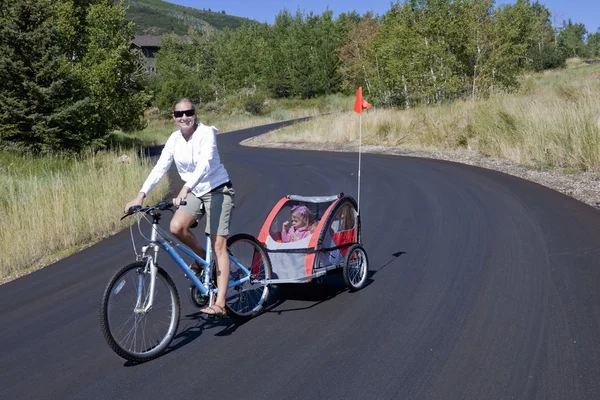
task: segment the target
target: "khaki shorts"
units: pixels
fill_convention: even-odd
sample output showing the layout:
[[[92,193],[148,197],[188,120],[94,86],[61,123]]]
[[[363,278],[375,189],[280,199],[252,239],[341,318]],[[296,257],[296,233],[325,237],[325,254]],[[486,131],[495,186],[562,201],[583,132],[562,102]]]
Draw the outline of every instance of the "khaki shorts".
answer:
[[[203,195],[199,198],[190,192],[186,198],[187,204],[179,207],[192,215],[198,223],[206,212],[207,218],[205,232],[210,235],[214,234],[222,236],[229,236],[232,211],[234,207],[234,198],[235,190],[230,186],[222,185]],[[204,201],[204,209],[200,206]]]

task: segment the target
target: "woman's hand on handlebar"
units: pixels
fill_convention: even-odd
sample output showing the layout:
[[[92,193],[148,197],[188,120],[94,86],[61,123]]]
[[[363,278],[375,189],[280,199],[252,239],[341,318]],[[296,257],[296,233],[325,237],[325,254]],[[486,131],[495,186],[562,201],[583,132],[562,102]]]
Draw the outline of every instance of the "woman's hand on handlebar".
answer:
[[[191,191],[187,186],[183,186],[176,198],[173,199],[173,203],[176,208],[180,208],[180,205],[184,205],[186,204],[185,200],[190,192]]]
[[[144,197],[145,197],[143,193],[139,192],[141,193],[134,199],[130,201],[125,205],[124,212],[126,214],[128,213],[131,207],[139,206],[141,207],[142,206]]]
[[[185,205],[186,203],[185,198],[174,198],[172,199],[173,205],[177,208],[181,207],[179,206],[181,205]]]

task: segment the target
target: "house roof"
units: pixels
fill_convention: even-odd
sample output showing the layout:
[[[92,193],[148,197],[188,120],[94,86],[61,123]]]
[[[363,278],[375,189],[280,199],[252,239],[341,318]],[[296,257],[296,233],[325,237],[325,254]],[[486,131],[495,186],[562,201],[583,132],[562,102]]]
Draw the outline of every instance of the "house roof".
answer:
[[[141,36],[135,36],[135,37],[132,41],[132,43],[139,47],[160,47],[161,36],[142,35],[139,35]]]
[[[144,47],[160,47],[161,36],[144,35],[138,35],[134,37],[131,43],[141,48]],[[186,35],[187,36],[180,36],[181,41],[186,42],[190,42],[190,37]]]

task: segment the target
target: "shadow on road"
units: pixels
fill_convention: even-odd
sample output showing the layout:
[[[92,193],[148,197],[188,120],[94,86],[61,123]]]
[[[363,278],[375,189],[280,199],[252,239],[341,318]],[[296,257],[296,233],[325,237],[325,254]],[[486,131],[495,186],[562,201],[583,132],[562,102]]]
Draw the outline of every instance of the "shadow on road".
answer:
[[[403,251],[399,251],[391,254],[392,258],[376,270],[369,270],[368,277],[368,278],[363,288],[363,289],[367,287],[374,282],[373,277],[374,276],[388,266],[398,259],[401,255],[405,254],[407,253]]]
[[[275,313],[279,315],[289,312],[308,310],[349,290],[345,285],[342,268],[331,271],[323,277],[307,283],[276,285],[272,287],[269,301],[265,308],[265,313]],[[171,345],[162,356],[182,348],[202,335],[204,331],[219,327],[223,328],[214,336],[229,336],[247,321],[230,318],[221,319],[213,318],[206,318],[201,312],[195,312],[181,317],[180,326],[185,326],[174,338]],[[400,251],[391,254],[392,258],[376,270],[370,270],[368,278],[362,290],[374,282],[374,276],[407,252]],[[287,300],[310,302],[305,306],[290,308],[281,308]],[[127,361],[124,366],[128,368],[142,363]]]
[[[342,270],[341,268],[330,272],[323,277],[306,283],[277,285],[273,287],[271,296],[272,302],[266,307],[265,312],[281,314],[289,312],[306,310],[317,306],[322,303],[331,299],[344,292],[348,291],[344,281]],[[368,272],[368,278],[362,290],[374,282],[373,276],[398,259],[402,255],[407,253],[403,251],[399,251],[391,254],[392,258],[379,268]],[[282,305],[289,300],[304,301],[313,303],[305,306],[285,309],[281,309]]]
[[[306,310],[315,307],[324,302],[333,298],[339,294],[347,290],[340,272],[331,272],[323,278],[306,283],[278,285],[272,288],[273,291],[272,296],[273,302],[267,306],[265,312],[277,313],[279,315],[288,312]],[[284,309],[280,308],[287,300],[304,301],[313,303],[306,306]]]
[[[203,313],[198,312],[187,315],[181,318],[179,332],[173,339],[173,341],[169,347],[161,356],[162,357],[187,345],[202,335],[205,330],[209,330],[218,327],[223,327],[220,331],[214,334],[217,336],[226,336],[230,335],[234,332],[247,321],[242,321],[231,318],[226,318],[222,319],[216,318],[206,318]],[[123,365],[126,367],[131,367],[144,363],[128,361]],[[185,326],[181,331],[181,325]]]
[[[395,261],[402,255],[407,253],[403,251],[399,251],[391,254],[392,258],[378,269],[373,271],[374,270],[370,271],[370,277],[381,271],[389,265]]]

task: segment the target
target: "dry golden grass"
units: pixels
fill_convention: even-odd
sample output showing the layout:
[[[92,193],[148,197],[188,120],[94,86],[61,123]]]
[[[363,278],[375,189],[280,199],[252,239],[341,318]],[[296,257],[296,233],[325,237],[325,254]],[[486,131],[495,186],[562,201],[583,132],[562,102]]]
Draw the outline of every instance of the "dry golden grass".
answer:
[[[273,123],[291,120],[299,118],[316,116],[351,108],[354,100],[352,96],[334,94],[308,100],[292,99],[272,99],[268,101],[269,105],[263,110],[264,114],[258,115],[253,115],[231,104],[218,111],[207,111],[200,107],[198,111],[198,118],[204,125],[212,125],[218,128],[220,133],[224,133]],[[112,138],[116,143],[120,143],[124,146],[158,145],[164,144],[171,133],[178,129],[172,119],[167,118],[156,110],[151,110],[146,115],[147,126],[144,130],[127,134],[120,132],[115,132]]]
[[[206,125],[213,125],[219,129],[219,133],[223,133],[299,118],[311,116],[319,115],[319,109],[304,109],[296,111],[277,111],[264,116],[239,115],[225,116],[199,116],[200,121]],[[142,131],[130,133],[114,132],[111,138],[113,141],[119,143],[124,146],[151,146],[164,144],[172,132],[178,129],[172,120],[158,118],[150,120],[147,127]]]
[[[125,203],[135,196],[151,167],[139,159],[134,152],[128,152],[129,163],[120,162],[118,153],[106,152],[75,161],[53,157],[39,158],[0,155],[3,162],[2,172],[3,178],[0,184],[0,213],[2,217],[0,233],[0,282],[20,276],[57,260],[126,226],[127,221],[119,222]],[[167,191],[168,183],[166,177],[150,195],[150,202],[162,197]]]
[[[203,123],[216,126],[219,130],[222,133],[249,128],[303,117],[319,115],[319,111],[316,109],[303,109],[296,111],[282,111],[274,112],[268,115],[262,116],[235,116],[223,117],[209,118]]]
[[[117,161],[123,153],[107,152],[75,160],[67,157],[53,156],[39,158],[0,153],[0,213],[4,216],[0,221],[0,283],[16,278],[67,256],[126,226],[127,222],[119,222],[124,204],[134,196],[152,167],[137,157],[135,150],[126,150],[130,160],[128,164]],[[251,116],[247,113],[236,115],[200,115],[202,123],[218,126],[220,133],[329,112],[336,108],[344,108],[353,100],[348,97],[334,95],[306,102],[285,100],[282,107],[278,106],[264,116]],[[114,132],[109,139],[112,145],[133,149],[143,146],[163,144],[176,127],[173,121],[149,113],[149,126],[141,132],[132,133]],[[151,203],[163,198],[169,188],[166,176],[147,201]]]
[[[503,159],[538,168],[562,168],[581,171],[600,172],[600,67],[583,66],[576,68],[534,75],[527,78],[520,93],[511,95],[500,95],[487,100],[475,101],[460,101],[440,106],[421,107],[408,110],[374,109],[365,111],[362,119],[363,143],[369,145],[446,149],[464,148],[496,158]],[[269,135],[263,142],[356,142],[359,136],[359,116],[351,111],[327,116],[280,130]]]

